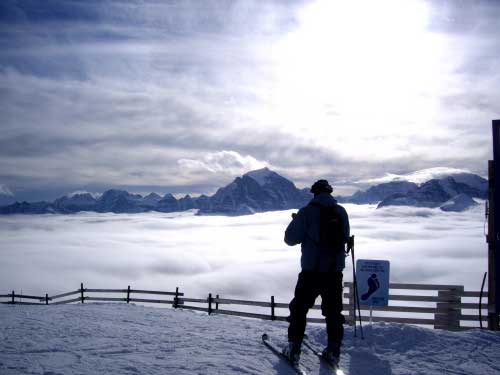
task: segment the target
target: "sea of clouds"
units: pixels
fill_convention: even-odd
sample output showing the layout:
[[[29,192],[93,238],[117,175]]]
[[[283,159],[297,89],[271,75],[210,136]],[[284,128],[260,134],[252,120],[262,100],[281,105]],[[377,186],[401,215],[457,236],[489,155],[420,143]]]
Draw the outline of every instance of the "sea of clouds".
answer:
[[[287,302],[291,296],[300,267],[300,247],[288,247],[283,241],[284,231],[291,218],[292,210],[235,217],[213,216],[196,216],[195,212],[173,213],[116,214],[82,213],[71,215],[17,215],[0,217],[0,295],[14,290],[27,294],[50,295],[77,289],[82,281],[89,288],[131,288],[172,291],[177,287],[189,297],[205,297],[209,292],[226,297],[267,300],[273,294],[279,302]],[[377,210],[375,206],[345,204],[351,220],[351,231],[356,237],[355,259],[385,259],[391,261],[391,282],[449,284],[465,285],[466,290],[479,290],[483,274],[487,269],[487,247],[484,234],[484,207],[480,205],[464,213],[446,213],[436,209],[392,207]],[[349,256],[343,280],[352,281],[351,258]]]

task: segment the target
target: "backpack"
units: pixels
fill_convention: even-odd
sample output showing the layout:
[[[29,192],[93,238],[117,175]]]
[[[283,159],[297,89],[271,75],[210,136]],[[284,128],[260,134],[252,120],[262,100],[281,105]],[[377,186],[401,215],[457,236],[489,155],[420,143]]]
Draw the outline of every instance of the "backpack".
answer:
[[[320,209],[320,240],[318,244],[321,249],[336,251],[343,248],[344,242],[344,227],[342,218],[335,206],[324,206],[315,202],[309,203],[309,204],[309,205]]]

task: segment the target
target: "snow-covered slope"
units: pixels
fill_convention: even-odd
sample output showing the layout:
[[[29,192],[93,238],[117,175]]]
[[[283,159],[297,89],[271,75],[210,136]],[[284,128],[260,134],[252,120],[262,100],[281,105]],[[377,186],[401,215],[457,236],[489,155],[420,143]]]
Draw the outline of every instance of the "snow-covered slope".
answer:
[[[461,169],[442,167],[434,167],[430,168],[416,171],[406,174],[398,174],[388,173],[382,177],[359,181],[361,183],[379,184],[384,183],[396,181],[406,181],[415,183],[420,184],[428,181],[432,179],[438,179],[450,176],[466,176],[467,179],[471,174],[471,172],[467,170]]]
[[[488,181],[477,175],[459,170],[451,170],[447,168],[434,168],[429,170],[421,171],[406,175],[391,175],[379,180],[392,180],[389,182],[385,182],[372,186],[365,191],[358,191],[349,197],[337,197],[341,203],[372,204],[379,202],[378,207],[397,206],[410,206],[436,208],[446,204],[443,210],[462,211],[476,205],[472,198],[487,199]],[[414,181],[421,181],[430,176],[442,176],[438,178],[434,178],[418,184]],[[462,204],[455,204],[452,208],[448,202],[451,200],[460,200]],[[451,174],[443,177],[444,173]]]
[[[206,209],[200,209],[200,214],[207,213],[229,214],[237,215],[294,208],[299,208],[307,203],[313,195],[304,192],[296,188],[293,182],[266,168],[249,172],[240,177],[237,177],[233,182],[226,186],[219,189],[210,199],[210,207]]]
[[[80,193],[74,193],[60,198],[54,201],[53,205],[58,211],[63,212],[69,212],[88,211],[93,210],[95,206],[97,201],[93,195],[87,192]]]
[[[270,180],[277,177],[281,177],[276,173],[270,170],[266,167],[267,168],[264,168],[248,172],[244,175],[250,177],[256,181],[260,186],[262,186],[266,185],[269,181]]]
[[[269,332],[272,338],[279,342],[286,341],[286,323],[264,321],[217,315],[209,315],[188,311],[119,304],[76,304],[59,306],[23,306],[1,305],[0,311],[0,373],[5,375],[24,374],[257,374],[292,374],[287,365],[262,345],[260,339],[262,332]],[[341,363],[346,375],[431,374],[496,374],[500,372],[500,358],[498,354],[500,333],[487,331],[448,332],[406,325],[381,323],[365,327],[365,340],[353,337],[353,330],[347,326],[341,358]],[[319,360],[305,349],[301,361],[311,374],[329,374],[328,370],[320,365]],[[311,341],[320,347],[326,344],[326,333],[321,325],[310,325],[307,330]]]
[[[144,206],[148,206],[155,207],[162,198],[159,194],[153,192],[142,198],[142,199],[140,203]]]
[[[468,209],[476,204],[472,198],[487,199],[487,181],[476,175],[462,175],[462,181],[472,181],[473,186],[475,181],[478,188],[462,182],[457,182],[454,177],[449,176],[444,178],[430,180],[420,185],[416,190],[405,193],[397,193],[389,195],[380,202],[379,207],[405,205],[421,207],[443,207],[443,210],[454,211],[462,211]],[[451,206],[449,201],[460,202]],[[479,182],[483,182],[482,186]]]
[[[13,193],[12,192],[6,185],[0,184],[0,206],[8,205],[13,203],[15,202],[15,198]]]
[[[339,197],[340,202],[346,202],[358,204],[372,204],[377,203],[383,200],[387,197],[394,194],[406,194],[410,192],[414,192],[418,190],[418,185],[414,183],[406,181],[395,181],[376,185],[371,187],[365,191],[358,191],[354,193],[351,197],[347,198],[343,198]]]
[[[440,210],[446,211],[461,212],[469,209],[472,207],[477,205],[478,203],[473,200],[472,198],[465,194],[460,194],[455,196],[440,206]]]

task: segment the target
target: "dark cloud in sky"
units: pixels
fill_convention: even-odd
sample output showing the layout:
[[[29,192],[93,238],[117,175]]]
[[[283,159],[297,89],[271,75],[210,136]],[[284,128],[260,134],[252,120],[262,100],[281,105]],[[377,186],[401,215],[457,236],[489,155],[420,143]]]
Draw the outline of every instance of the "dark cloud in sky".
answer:
[[[492,2],[409,2],[428,7],[427,28],[420,42],[423,52],[436,38],[442,57],[421,74],[437,79],[436,88],[414,87],[412,81],[401,87],[387,79],[388,87],[417,93],[413,97],[425,104],[408,105],[408,113],[398,107],[402,104],[390,102],[404,94],[367,86],[367,92],[348,92],[351,84],[341,85],[342,76],[353,77],[371,64],[369,58],[363,66],[353,59],[351,68],[334,62],[349,58],[353,46],[370,51],[369,29],[356,36],[348,27],[340,38],[328,24],[309,16],[329,2],[243,1],[178,1],[103,1],[9,1],[0,3],[0,183],[24,199],[50,199],[60,192],[86,188],[123,187],[133,191],[210,192],[253,166],[267,165],[306,187],[314,178],[325,177],[346,183],[380,176],[387,172],[400,173],[436,166],[465,168],[484,175],[490,152],[490,122],[498,113],[500,74],[496,68],[500,62],[498,24],[500,6]],[[229,166],[226,171],[200,167],[216,154],[220,164]],[[382,53],[372,63],[388,63],[395,57]],[[357,9],[325,9],[336,14]],[[320,63],[331,59],[333,64],[322,68]],[[395,15],[404,11],[394,2]],[[381,97],[379,106],[372,105],[377,96]],[[339,54],[326,56],[329,50]]]

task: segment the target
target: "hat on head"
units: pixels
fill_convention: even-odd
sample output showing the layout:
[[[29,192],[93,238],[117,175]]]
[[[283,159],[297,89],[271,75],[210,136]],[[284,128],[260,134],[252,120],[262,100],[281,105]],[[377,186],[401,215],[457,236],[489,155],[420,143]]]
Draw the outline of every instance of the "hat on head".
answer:
[[[332,193],[333,192],[333,188],[332,187],[327,180],[322,179],[317,181],[311,186],[310,192],[314,194],[315,195],[324,192],[328,193]]]

